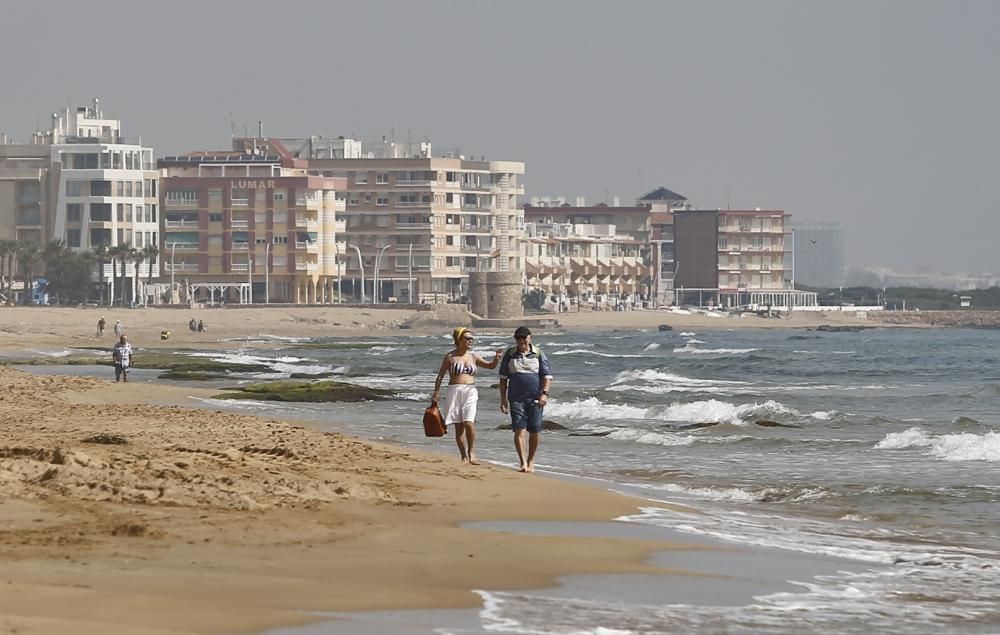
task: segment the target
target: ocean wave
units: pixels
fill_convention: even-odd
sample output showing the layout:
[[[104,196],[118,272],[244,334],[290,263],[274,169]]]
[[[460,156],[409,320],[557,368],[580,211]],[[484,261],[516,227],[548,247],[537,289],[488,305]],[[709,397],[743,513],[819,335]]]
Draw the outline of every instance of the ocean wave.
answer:
[[[693,344],[704,344],[705,342],[701,340],[695,338],[691,338],[689,339],[688,339],[686,344],[689,346]]]
[[[595,397],[584,399],[577,399],[571,402],[565,402],[557,400],[548,403],[545,408],[545,415],[555,417],[567,417],[577,419],[607,420],[612,419],[643,419],[647,418],[648,409],[633,406],[606,404]]]
[[[557,351],[552,352],[552,355],[587,354],[610,358],[640,358],[645,356],[636,354],[604,353],[586,349],[569,349],[571,350]]]
[[[700,349],[686,344],[685,346],[673,349],[673,353],[683,353],[701,355],[718,355],[722,356],[733,355],[742,355],[761,350],[758,348],[729,348],[707,349]]]
[[[655,350],[660,348],[660,343],[654,342],[649,344],[642,350],[647,351]]]
[[[611,382],[612,386],[638,382],[644,382],[656,384],[665,384],[689,386],[731,386],[748,385],[747,382],[730,380],[706,379],[691,378],[681,375],[648,369],[646,370],[630,370],[620,372]]]
[[[672,421],[681,421],[701,423],[729,423],[739,425],[752,420],[764,418],[770,419],[784,417],[798,417],[799,413],[791,408],[773,400],[768,400],[762,403],[733,404],[729,402],[712,399],[687,403],[676,402],[657,414],[656,418]]]
[[[686,435],[653,431],[631,428],[620,428],[605,436],[616,441],[622,441],[638,443],[649,445],[670,446],[681,446],[690,445],[696,441],[694,437]]]
[[[678,334],[682,337],[693,337],[697,334],[695,332],[691,332],[685,331],[686,332],[681,332]]]
[[[889,433],[875,445],[875,449],[891,450],[911,448],[927,448],[927,454],[931,457],[947,461],[975,461],[1000,462],[1000,433],[992,432],[980,435],[969,433],[937,435],[931,435],[922,429],[915,427],[898,433]]]

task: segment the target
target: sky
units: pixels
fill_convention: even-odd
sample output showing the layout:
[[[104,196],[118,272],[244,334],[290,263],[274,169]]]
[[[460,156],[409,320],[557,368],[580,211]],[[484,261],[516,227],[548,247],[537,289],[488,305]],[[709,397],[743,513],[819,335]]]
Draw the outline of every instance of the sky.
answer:
[[[39,0],[5,4],[0,11],[3,90],[0,99],[0,130],[23,143],[33,130],[48,127],[50,112],[101,98],[102,109],[161,156],[198,149],[227,148],[234,123],[237,135],[263,121],[265,136],[345,135],[372,141],[390,135],[398,141],[431,139],[435,156],[457,148],[464,154],[526,162],[525,196],[584,196],[590,205],[618,195],[623,205],[661,184],[684,195],[698,208],[785,209],[799,223],[838,222],[843,225],[847,266],[884,266],[903,271],[1000,272],[996,247],[1000,210],[989,182],[1000,175],[1000,5],[991,0],[686,1],[468,0],[298,2],[90,0],[85,5]]]

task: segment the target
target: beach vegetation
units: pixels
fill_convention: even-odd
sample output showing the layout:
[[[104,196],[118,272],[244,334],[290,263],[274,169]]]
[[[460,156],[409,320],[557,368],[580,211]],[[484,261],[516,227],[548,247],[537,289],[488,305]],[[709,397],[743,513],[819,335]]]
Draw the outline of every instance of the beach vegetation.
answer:
[[[219,399],[272,401],[293,402],[349,402],[372,401],[391,398],[395,393],[390,390],[368,387],[330,380],[314,382],[305,382],[283,381],[263,383],[240,387],[213,397]]]

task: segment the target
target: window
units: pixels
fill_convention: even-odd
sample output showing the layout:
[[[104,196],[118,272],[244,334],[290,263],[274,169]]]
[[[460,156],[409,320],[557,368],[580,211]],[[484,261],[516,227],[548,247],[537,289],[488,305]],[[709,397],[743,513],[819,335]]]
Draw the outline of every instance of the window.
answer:
[[[389,200],[387,196],[381,196],[381,195],[377,198],[376,202],[376,206],[387,206]]]
[[[133,204],[125,204],[125,222],[133,222]]]
[[[76,180],[66,180],[66,196],[81,196],[83,188],[82,187],[83,182]]]
[[[719,236],[718,241],[718,249],[723,250],[727,249],[728,248],[727,243],[727,237],[725,236]]]
[[[216,204],[221,206],[223,198],[223,194],[221,189],[208,189],[208,197],[209,205],[216,205]]]
[[[755,236],[751,238],[751,249],[759,251],[763,249],[763,240],[761,236]]]
[[[66,236],[66,242],[68,247],[81,247],[81,229],[67,229]]]
[[[287,236],[274,236],[272,240],[273,244],[287,244]]]
[[[365,203],[371,203],[373,198],[373,195],[369,193],[365,193],[367,194],[364,194],[364,199]]]
[[[144,246],[143,241],[144,236],[142,232],[137,231],[134,235],[134,245],[136,248],[140,248]]]
[[[223,214],[221,213],[210,213],[209,216],[209,222],[219,222],[221,223],[223,219]]]
[[[81,212],[82,204],[78,203],[68,203],[66,207],[67,213],[67,222],[81,222]]]
[[[376,216],[376,223],[375,223],[377,227],[388,227],[389,223],[389,216],[386,215]]]
[[[124,222],[124,204],[119,202],[116,206],[117,210],[117,220],[119,223]]]
[[[157,222],[157,204],[153,204],[149,206],[150,212],[150,222]]]
[[[286,189],[275,189],[273,192],[273,201],[284,201],[286,198]]]
[[[352,206],[358,206],[359,204],[359,196],[356,194],[351,194],[349,199],[348,204]]]
[[[450,235],[449,235],[445,237],[445,244],[451,246],[449,245],[454,245],[454,236]]]
[[[368,176],[367,172],[359,172],[355,174],[355,184],[368,184]]]
[[[388,173],[382,172],[378,172],[376,175],[376,184],[389,184],[389,177]]]

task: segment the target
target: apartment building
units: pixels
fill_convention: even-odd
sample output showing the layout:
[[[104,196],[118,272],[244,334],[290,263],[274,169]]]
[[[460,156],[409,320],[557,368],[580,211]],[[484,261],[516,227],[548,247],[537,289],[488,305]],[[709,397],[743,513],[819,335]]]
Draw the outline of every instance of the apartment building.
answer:
[[[337,242],[343,230],[345,179],[309,175],[306,161],[294,158],[278,141],[256,139],[236,139],[233,150],[196,152],[160,159],[164,275],[169,277],[172,296],[214,303],[222,302],[261,303],[278,302],[301,303],[331,303],[339,301],[345,291],[345,244]]]
[[[616,305],[627,298],[629,303],[647,299],[653,284],[652,253],[650,239],[649,209],[642,206],[615,207],[601,204],[583,207],[564,205],[553,207],[524,206],[526,242],[525,255],[526,286],[559,296],[577,297],[581,302]]]
[[[42,245],[52,240],[60,240],[73,249],[89,249],[102,245],[111,247],[126,244],[139,248],[158,244],[159,221],[158,217],[157,174],[153,161],[153,149],[123,138],[121,120],[106,118],[96,98],[91,105],[52,113],[50,130],[33,133],[29,144],[12,144],[4,137],[0,146],[0,236]],[[148,275],[149,262],[144,262],[139,271],[140,278]],[[111,279],[111,266],[109,262],[103,271],[106,281]],[[130,267],[129,276],[136,272]]]
[[[691,208],[687,197],[661,186],[642,195],[636,199],[636,204],[648,208],[650,216],[650,235],[655,301],[657,305],[670,304],[673,300],[674,280],[676,273],[675,246],[673,222],[673,211]]]
[[[523,191],[524,163],[513,161],[493,161],[456,154],[433,157],[430,142],[400,143],[389,141],[358,146],[338,139],[330,143],[312,138],[302,143],[284,140],[296,157],[307,159],[310,175],[346,178],[345,240],[348,253],[345,264],[345,277],[355,298],[405,302],[440,302],[468,296],[468,273],[478,271],[523,271],[522,243],[525,217],[517,202]],[[330,152],[343,154],[345,158],[330,158]]]

